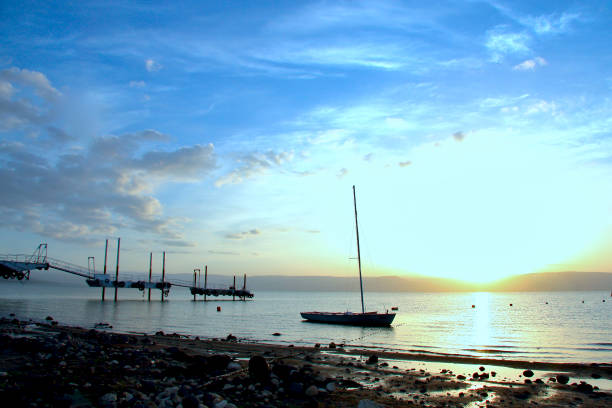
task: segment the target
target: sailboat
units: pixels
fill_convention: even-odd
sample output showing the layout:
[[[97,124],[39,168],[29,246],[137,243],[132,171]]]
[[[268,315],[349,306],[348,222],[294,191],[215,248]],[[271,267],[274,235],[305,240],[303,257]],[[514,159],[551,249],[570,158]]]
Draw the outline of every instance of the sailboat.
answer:
[[[396,314],[387,312],[383,313],[365,311],[364,302],[362,276],[359,240],[359,233],[357,217],[357,211],[355,187],[353,184],[354,211],[355,217],[358,263],[362,310],[361,313],[355,312],[319,312],[315,311],[311,312],[300,312],[302,318],[308,321],[323,323],[340,324],[358,326],[390,326],[394,319]]]

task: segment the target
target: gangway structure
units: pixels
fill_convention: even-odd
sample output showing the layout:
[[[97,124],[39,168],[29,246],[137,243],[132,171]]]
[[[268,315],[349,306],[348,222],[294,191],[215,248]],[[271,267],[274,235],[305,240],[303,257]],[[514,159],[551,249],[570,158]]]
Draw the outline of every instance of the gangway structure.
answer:
[[[236,280],[234,275],[234,285],[227,288],[207,288],[207,272],[205,276],[205,284],[203,288],[195,281],[195,271],[200,269],[194,270],[194,285],[177,280],[170,281],[165,279],[165,252],[163,252],[162,275],[159,281],[152,281],[152,253],[150,254],[149,279],[130,278],[123,280],[119,280],[119,258],[120,240],[118,240],[117,251],[117,261],[114,279],[112,275],[107,273],[106,260],[108,249],[108,241],[107,239],[105,252],[104,273],[96,273],[94,257],[88,257],[88,267],[86,268],[47,256],[47,244],[43,243],[39,245],[32,255],[0,255],[0,277],[7,279],[29,280],[31,270],[46,270],[53,269],[85,278],[87,285],[91,287],[98,287],[102,289],[102,300],[105,300],[105,288],[115,288],[114,300],[118,301],[118,288],[133,288],[141,291],[148,290],[148,300],[151,301],[151,289],[161,290],[161,301],[168,297],[171,286],[184,287],[189,289],[195,300],[197,295],[204,295],[204,301],[207,296],[232,296],[234,301],[237,296],[239,300],[253,299],[253,294],[246,289],[246,273],[244,277],[244,285],[242,289],[236,289]]]

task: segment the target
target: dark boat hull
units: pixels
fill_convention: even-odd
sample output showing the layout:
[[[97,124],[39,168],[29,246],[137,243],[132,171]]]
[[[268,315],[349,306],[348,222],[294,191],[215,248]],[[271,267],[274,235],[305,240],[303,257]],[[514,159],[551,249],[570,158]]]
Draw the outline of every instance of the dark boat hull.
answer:
[[[396,314],[394,313],[378,313],[374,312],[366,313],[345,313],[323,312],[300,312],[302,318],[312,322],[347,325],[381,327],[390,326],[394,319]]]

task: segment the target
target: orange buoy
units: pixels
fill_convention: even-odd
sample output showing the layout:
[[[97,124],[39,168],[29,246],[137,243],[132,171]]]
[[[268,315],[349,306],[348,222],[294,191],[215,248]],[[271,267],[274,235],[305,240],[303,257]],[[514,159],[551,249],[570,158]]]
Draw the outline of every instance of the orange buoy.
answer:
[[[219,306],[217,306],[217,312],[220,312],[221,311],[221,307]]]

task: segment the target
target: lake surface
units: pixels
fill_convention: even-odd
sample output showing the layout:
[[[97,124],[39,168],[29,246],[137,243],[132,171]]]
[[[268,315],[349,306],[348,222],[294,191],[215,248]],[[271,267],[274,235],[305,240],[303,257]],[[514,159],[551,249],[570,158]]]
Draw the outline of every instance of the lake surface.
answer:
[[[152,291],[152,302],[146,302],[146,295],[134,289],[119,289],[119,302],[112,302],[113,290],[107,290],[107,302],[100,302],[100,288],[90,288],[84,284],[62,286],[30,281],[0,281],[0,316],[6,317],[13,312],[18,318],[42,320],[49,314],[61,323],[90,328],[100,321],[110,323],[115,331],[153,333],[160,330],[209,338],[224,338],[230,333],[245,340],[301,345],[326,344],[330,341],[390,350],[440,354],[453,354],[504,359],[563,362],[612,362],[612,298],[609,291],[593,292],[476,293],[366,293],[366,309],[382,311],[396,305],[399,309],[392,328],[365,328],[337,326],[303,322],[299,311],[358,311],[360,307],[359,292],[271,292],[257,291],[253,300],[245,302],[216,299],[194,302],[187,289],[174,287],[166,301],[161,303],[159,291]],[[282,336],[272,336],[277,331]]]

